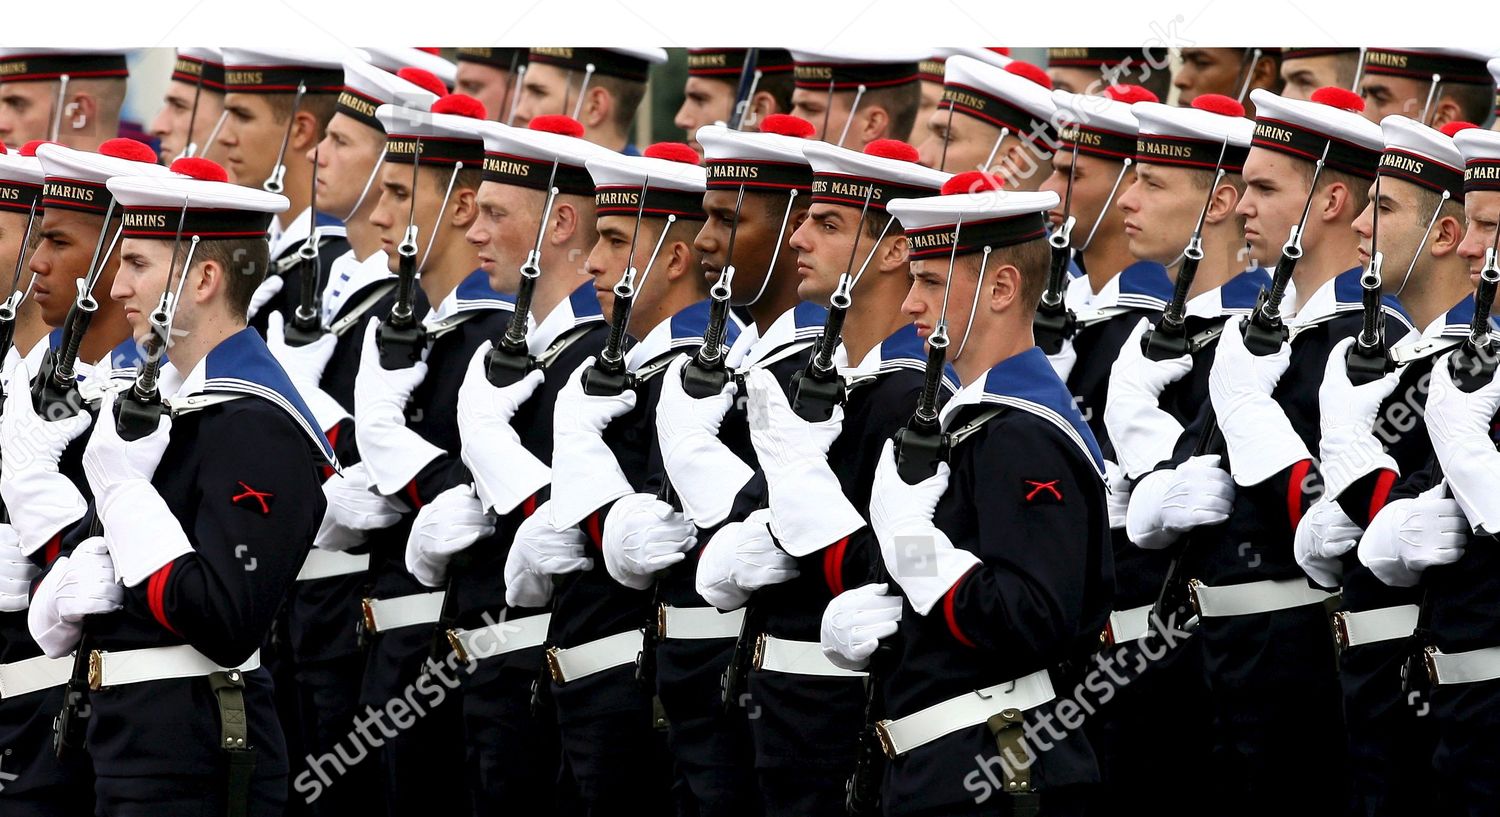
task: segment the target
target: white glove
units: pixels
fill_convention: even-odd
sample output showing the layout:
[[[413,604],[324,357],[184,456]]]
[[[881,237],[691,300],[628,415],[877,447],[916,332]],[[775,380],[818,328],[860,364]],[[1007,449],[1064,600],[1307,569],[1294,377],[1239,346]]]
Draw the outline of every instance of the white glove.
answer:
[[[934,525],[933,518],[938,502],[948,487],[950,469],[946,463],[939,463],[936,474],[914,485],[907,485],[897,471],[892,442],[887,440],[884,444],[873,482],[870,504],[870,523],[876,534],[886,568],[919,615],[927,615],[940,599],[971,569],[982,563],[975,554],[954,547],[947,535]]]
[[[843,406],[835,406],[829,420],[812,424],[795,414],[774,374],[766,369],[755,369],[746,374],[747,410],[752,442],[768,485],[772,532],[792,556],[802,558],[834,543],[865,526],[864,519],[849,502],[827,460],[827,452],[843,430]]]
[[[440,587],[446,579],[449,563],[455,554],[471,546],[479,539],[495,533],[495,525],[476,496],[472,485],[459,485],[445,490],[417,512],[406,546],[405,563],[408,571],[421,583],[429,587]]]
[[[27,609],[30,602],[31,583],[41,571],[27,557],[20,544],[18,535],[12,525],[0,523],[0,612],[16,612]]]
[[[0,491],[24,553],[29,555],[43,546],[57,534],[85,515],[88,506],[73,480],[58,472],[58,462],[67,446],[90,427],[92,420],[88,412],[82,411],[72,417],[51,421],[40,419],[33,406],[29,387],[30,377],[25,362],[19,362],[13,370],[11,387],[6,395],[3,415],[0,422]]]
[[[1239,323],[1231,319],[1220,337],[1209,379],[1210,397],[1226,444],[1235,482],[1244,487],[1257,485],[1302,460],[1311,458],[1308,450],[1271,394],[1290,363],[1291,348],[1285,341],[1275,354],[1262,357],[1251,353],[1245,346]]]
[[[1132,491],[1131,482],[1116,463],[1110,460],[1105,460],[1106,482],[1107,489],[1106,497],[1107,511],[1110,528],[1116,530],[1125,528]]]
[[[895,634],[902,614],[901,598],[888,592],[888,584],[866,584],[835,596],[826,608],[821,619],[820,640],[822,653],[832,663],[846,670],[859,671],[866,668],[881,639]]]
[[[253,293],[247,314],[247,321],[254,318],[283,288],[286,283],[282,275],[272,274],[266,277]]]
[[[1393,371],[1374,381],[1356,386],[1349,380],[1345,356],[1356,339],[1351,337],[1337,342],[1330,353],[1319,392],[1320,419],[1319,468],[1325,485],[1324,495],[1335,499],[1357,480],[1378,470],[1388,470],[1399,473],[1399,467],[1373,433],[1376,416],[1384,402],[1394,391],[1398,382],[1398,374]]]
[[[285,371],[302,398],[312,412],[322,431],[326,431],[350,416],[343,406],[319,386],[326,367],[336,348],[338,338],[331,333],[325,333],[312,343],[298,347],[289,346],[285,340],[285,317],[279,312],[273,312],[268,317],[266,340],[267,347]]]
[[[1151,473],[1137,483],[1129,502],[1126,524],[1127,537],[1138,547],[1151,550],[1165,548],[1186,532],[1200,526],[1216,525],[1227,520],[1232,508],[1235,492],[1234,483],[1220,465],[1219,455],[1200,455],[1191,458],[1175,469],[1165,469]]]
[[[683,355],[672,361],[662,376],[663,382],[656,414],[656,428],[666,471],[689,519],[702,528],[713,528],[726,520],[738,492],[753,476],[754,470],[726,447],[717,437],[722,421],[734,403],[737,387],[731,378],[719,395],[695,400],[682,387],[682,370],[689,358]]]
[[[362,462],[345,468],[329,477],[321,486],[326,500],[326,509],[318,532],[314,540],[314,546],[326,551],[341,552],[364,543],[367,539],[370,531],[391,527],[400,521],[405,509],[389,498],[375,492],[371,488]]]
[[[127,442],[119,436],[112,418],[115,394],[107,391],[102,398],[99,415],[107,420],[96,424],[84,453],[83,464],[111,556],[121,579],[127,587],[134,587],[160,568],[193,549],[181,525],[150,481],[170,441],[172,425],[170,413],[163,413],[156,429],[141,439]]]
[[[686,517],[652,495],[634,492],[615,502],[604,522],[602,545],[604,564],[609,575],[624,586],[639,590],[648,588],[655,579],[657,573],[683,560],[697,544],[697,529]]]
[[[553,589],[551,576],[592,569],[594,560],[584,555],[587,539],[581,530],[574,528],[559,531],[550,526],[550,512],[545,503],[519,526],[505,564],[506,604],[512,607],[543,607],[550,601]]]
[[[760,509],[751,514],[743,522],[731,522],[721,527],[704,548],[697,567],[695,586],[699,594],[713,606],[722,610],[733,610],[745,605],[753,591],[766,586],[783,583],[799,575],[795,559],[777,546],[768,526],[771,515],[767,509]]]
[[[425,359],[406,369],[389,370],[382,367],[376,343],[376,333],[379,319],[372,317],[366,327],[359,368],[355,381],[356,441],[372,485],[382,494],[392,495],[402,491],[424,467],[446,453],[406,426],[404,410],[412,394],[425,378],[428,368]]]
[[[1078,356],[1072,338],[1065,338],[1058,352],[1046,356],[1060,381],[1066,382],[1076,364]]]
[[[1191,372],[1193,363],[1190,355],[1159,361],[1149,360],[1142,351],[1140,339],[1148,327],[1147,319],[1142,318],[1127,337],[1111,370],[1108,386],[1108,398],[1104,411],[1104,421],[1121,470],[1126,477],[1137,479],[1171,457],[1177,440],[1183,432],[1183,425],[1160,406],[1161,395],[1168,385],[1181,379]]]
[[[1451,493],[1476,531],[1487,534],[1500,533],[1500,493],[1495,489],[1500,483],[1500,455],[1489,435],[1491,424],[1500,405],[1500,380],[1493,380],[1471,394],[1465,393],[1455,385],[1449,373],[1449,354],[1437,360],[1433,368],[1425,410],[1428,432]]]
[[[546,378],[541,370],[534,370],[509,387],[497,388],[490,384],[485,374],[485,359],[493,344],[487,341],[475,351],[459,391],[457,405],[458,426],[462,443],[461,458],[474,478],[477,494],[484,507],[503,515],[546,486],[551,481],[551,470],[523,446],[511,423],[520,406],[533,395]]]
[[[1356,546],[1363,532],[1343,511],[1335,500],[1324,498],[1313,504],[1301,520],[1295,532],[1294,555],[1297,563],[1312,580],[1322,587],[1335,588],[1341,584],[1343,576],[1343,565],[1340,557]]]
[[[603,432],[613,420],[628,413],[635,407],[637,396],[632,389],[613,396],[596,396],[585,393],[582,382],[584,372],[595,364],[591,355],[570,375],[564,388],[558,393],[554,407],[552,464],[554,473],[553,488],[549,504],[553,527],[560,530],[575,526],[590,514],[607,504],[633,491],[616,458],[603,439]]]
[[[1469,524],[1455,500],[1442,496],[1444,485],[1440,485],[1416,497],[1391,502],[1378,512],[1358,544],[1359,560],[1384,583],[1394,587],[1410,587],[1416,585],[1426,567],[1455,563],[1463,555],[1469,531]]]
[[[66,655],[74,649],[81,637],[83,620],[87,615],[106,614],[122,608],[124,591],[116,581],[113,567],[106,547],[101,537],[91,537],[80,543],[71,556],[59,557],[39,585],[28,611],[28,628],[33,638],[49,657],[58,658]]]

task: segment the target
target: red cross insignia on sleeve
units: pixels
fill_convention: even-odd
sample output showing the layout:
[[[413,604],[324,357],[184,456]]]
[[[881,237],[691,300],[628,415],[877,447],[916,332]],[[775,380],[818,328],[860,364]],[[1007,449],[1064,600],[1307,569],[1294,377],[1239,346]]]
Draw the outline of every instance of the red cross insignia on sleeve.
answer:
[[[1062,504],[1063,498],[1059,486],[1060,480],[1038,480],[1024,479],[1022,488],[1024,500],[1029,504]]]
[[[231,495],[231,504],[254,511],[263,516],[269,515],[270,509],[270,500],[274,497],[273,493],[256,490],[243,481],[237,483],[242,492]]]

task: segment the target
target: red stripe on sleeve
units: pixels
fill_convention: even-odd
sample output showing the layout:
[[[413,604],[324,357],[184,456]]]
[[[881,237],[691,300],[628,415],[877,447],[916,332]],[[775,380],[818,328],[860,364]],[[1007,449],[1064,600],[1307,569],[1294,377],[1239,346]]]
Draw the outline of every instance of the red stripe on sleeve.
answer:
[[[405,492],[414,510],[420,509],[425,504],[422,500],[415,479],[405,486]]]
[[[597,548],[602,548],[602,522],[599,511],[595,511],[588,516],[584,521],[584,529],[592,544]]]
[[[1291,527],[1294,531],[1298,525],[1303,514],[1302,501],[1303,490],[1302,485],[1307,476],[1311,466],[1311,459],[1305,459],[1292,466],[1289,477],[1287,493],[1287,512]]]
[[[176,635],[181,635],[178,631],[167,619],[164,606],[164,596],[167,583],[173,567],[173,563],[168,563],[151,575],[148,581],[147,596],[148,606],[154,618],[165,628]]]
[[[958,625],[954,607],[957,589],[962,585],[978,566],[977,565],[964,574],[944,595],[942,603],[945,620],[951,633],[960,644],[972,648],[976,646],[973,641],[963,634]]]
[[[521,505],[522,514],[523,518],[528,518],[534,514],[539,506],[537,495],[533,494],[532,496],[526,498]]]
[[[331,450],[336,450],[341,424],[335,424],[326,434],[329,444]],[[320,466],[324,481],[331,478],[335,472],[331,464]]]
[[[823,568],[825,579],[832,595],[837,596],[844,592],[845,586],[842,574],[842,567],[849,540],[847,536],[824,550]]]
[[[59,532],[46,542],[43,552],[44,556],[45,564],[49,566],[55,562],[60,556],[61,537],[63,533]]]
[[[1368,520],[1373,520],[1379,511],[1383,508],[1387,501],[1397,476],[1395,472],[1388,469],[1383,469],[1378,473],[1375,486],[1373,490],[1368,511]]]

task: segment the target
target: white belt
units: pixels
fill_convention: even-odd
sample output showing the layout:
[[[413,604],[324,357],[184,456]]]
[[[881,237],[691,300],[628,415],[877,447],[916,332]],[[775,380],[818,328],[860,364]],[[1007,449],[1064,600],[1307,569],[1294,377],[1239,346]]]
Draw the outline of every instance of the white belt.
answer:
[[[1154,605],[1146,605],[1125,610],[1111,612],[1108,622],[1108,627],[1104,639],[1106,646],[1136,641],[1146,636],[1150,629],[1150,616]]]
[[[1432,647],[1425,649],[1425,662],[1430,680],[1437,685],[1466,684],[1500,679],[1500,647],[1491,647],[1459,653],[1445,654]]]
[[[1189,586],[1194,607],[1198,615],[1203,618],[1240,616],[1264,613],[1325,602],[1338,594],[1309,587],[1305,579],[1297,579],[1256,581],[1242,584],[1209,586],[1195,579],[1190,581]]]
[[[875,724],[885,755],[893,759],[954,732],[986,723],[991,717],[1011,709],[1023,712],[1046,703],[1055,697],[1048,670],[1040,670],[1015,681],[1005,682],[952,698],[896,720],[883,720]]]
[[[377,633],[422,624],[435,624],[441,616],[445,591],[436,591],[387,599],[366,598],[362,600],[364,623],[367,633]]]
[[[45,656],[37,656],[32,658],[0,665],[0,699],[13,698],[37,691],[65,684],[70,678],[74,661],[73,657],[49,658]]]
[[[528,648],[541,646],[545,641],[551,618],[550,612],[512,620],[507,620],[483,627],[469,630],[449,629],[446,635],[453,650],[461,661],[481,660]]]
[[[1337,643],[1342,648],[1409,637],[1416,627],[1419,609],[1416,604],[1391,607],[1364,611],[1342,611],[1335,613],[1332,620]]]
[[[370,564],[370,554],[356,554],[312,548],[309,552],[296,578],[299,582],[367,572]]]
[[[586,643],[574,648],[550,648],[546,653],[549,670],[554,681],[561,685],[615,667],[635,662],[643,647],[643,633],[639,630],[633,630]]]
[[[114,652],[95,650],[89,654],[89,685],[94,690],[149,681],[201,677],[234,669],[247,672],[260,667],[260,651],[255,651],[249,659],[237,667],[231,668],[222,667],[188,645],[148,648]]]
[[[849,670],[836,666],[824,656],[819,642],[808,642],[782,639],[762,633],[757,640],[753,661],[754,669],[780,673],[835,677],[866,677],[869,673]]]
[[[682,639],[701,639],[734,638],[740,634],[745,615],[744,608],[722,613],[715,607],[675,607],[663,604],[658,607],[658,634],[659,638]]]

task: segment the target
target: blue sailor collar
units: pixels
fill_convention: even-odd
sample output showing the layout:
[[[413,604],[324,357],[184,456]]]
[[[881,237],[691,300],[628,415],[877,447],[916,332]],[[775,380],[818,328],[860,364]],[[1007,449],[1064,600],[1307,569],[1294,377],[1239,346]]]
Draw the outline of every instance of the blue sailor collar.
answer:
[[[1429,325],[1423,333],[1423,337],[1438,336],[1442,337],[1464,339],[1468,338],[1474,313],[1475,301],[1475,294],[1471,292],[1461,301],[1446,313]],[[1497,323],[1493,315],[1489,321],[1492,334],[1496,329]]]
[[[276,260],[283,256],[289,248],[295,248],[305,241],[310,232],[311,208],[303,210],[285,229],[276,232],[274,219],[271,240],[271,260]],[[324,212],[318,212],[316,227],[321,240],[331,238],[345,238],[347,233],[344,222]]]
[[[1362,267],[1357,266],[1341,273],[1318,288],[1298,312],[1286,322],[1294,329],[1310,327],[1327,321],[1340,314],[1362,310],[1362,291],[1360,280],[1363,271]],[[1389,337],[1401,337],[1412,331],[1412,323],[1397,299],[1389,295],[1384,295],[1382,301],[1387,318],[1395,320],[1401,331],[1388,331]]]
[[[108,379],[115,380],[133,380],[145,358],[141,345],[132,338],[127,339],[112,350],[96,369],[103,368],[108,372]],[[162,361],[164,366],[167,360],[164,354]]]
[[[422,319],[423,325],[430,331],[440,329],[453,318],[466,313],[485,311],[512,310],[514,305],[513,299],[490,288],[488,276],[483,269],[475,269],[452,290],[436,308],[429,311]]]
[[[903,369],[925,372],[928,355],[924,339],[920,337],[915,324],[907,324],[899,329],[868,353],[860,363],[844,372],[846,378],[852,378],[886,374]],[[956,372],[950,364],[945,365],[942,385],[950,395],[958,391],[960,386]]]
[[[540,355],[560,336],[578,326],[589,323],[601,322],[605,320],[595,289],[593,280],[589,279],[577,287],[528,333],[528,347],[531,355]]]
[[[333,260],[329,273],[329,280],[322,293],[321,300],[321,316],[324,326],[330,325],[344,308],[350,299],[374,283],[395,279],[396,275],[389,270],[387,253],[379,249],[362,261],[357,260],[352,249]]]
[[[314,416],[280,365],[271,354],[262,338],[254,329],[247,327],[222,341],[207,354],[187,376],[173,398],[180,399],[199,394],[225,394],[257,397],[267,401],[287,414],[323,454],[327,462],[337,467],[337,461],[332,448]]]
[[[1172,296],[1173,285],[1163,265],[1150,261],[1138,261],[1128,266],[1111,278],[1091,300],[1088,304],[1089,309],[1127,308],[1159,311],[1165,309]]]
[[[708,325],[712,301],[705,299],[680,310],[668,319],[660,322],[647,333],[646,337],[629,350],[626,356],[627,369],[634,372],[670,352],[695,350],[700,346]],[[736,317],[731,310],[725,333],[725,343],[731,345],[737,340],[741,330]]]
[[[1076,254],[1068,260],[1067,272],[1071,280],[1087,276],[1079,262],[1079,258]]]
[[[1084,420],[1066,386],[1056,375],[1044,352],[1035,346],[1002,361],[988,371],[985,376],[963,387],[942,409],[940,416],[944,429],[950,430],[951,421],[958,409],[965,406],[985,404],[1009,407],[1031,413],[1051,423],[1066,435],[1092,462],[1098,476],[1104,479],[1104,460],[1096,439]]]
[[[827,312],[825,307],[808,302],[800,302],[796,306],[780,315],[765,332],[757,337],[746,351],[737,368],[750,368],[759,365],[770,365],[774,354],[795,343],[815,340],[821,335]]]
[[[1204,292],[1190,299],[1186,305],[1186,315],[1193,317],[1211,319],[1227,316],[1248,314],[1253,310],[1261,291],[1270,287],[1271,277],[1268,271],[1260,266],[1242,272],[1220,286]]]

